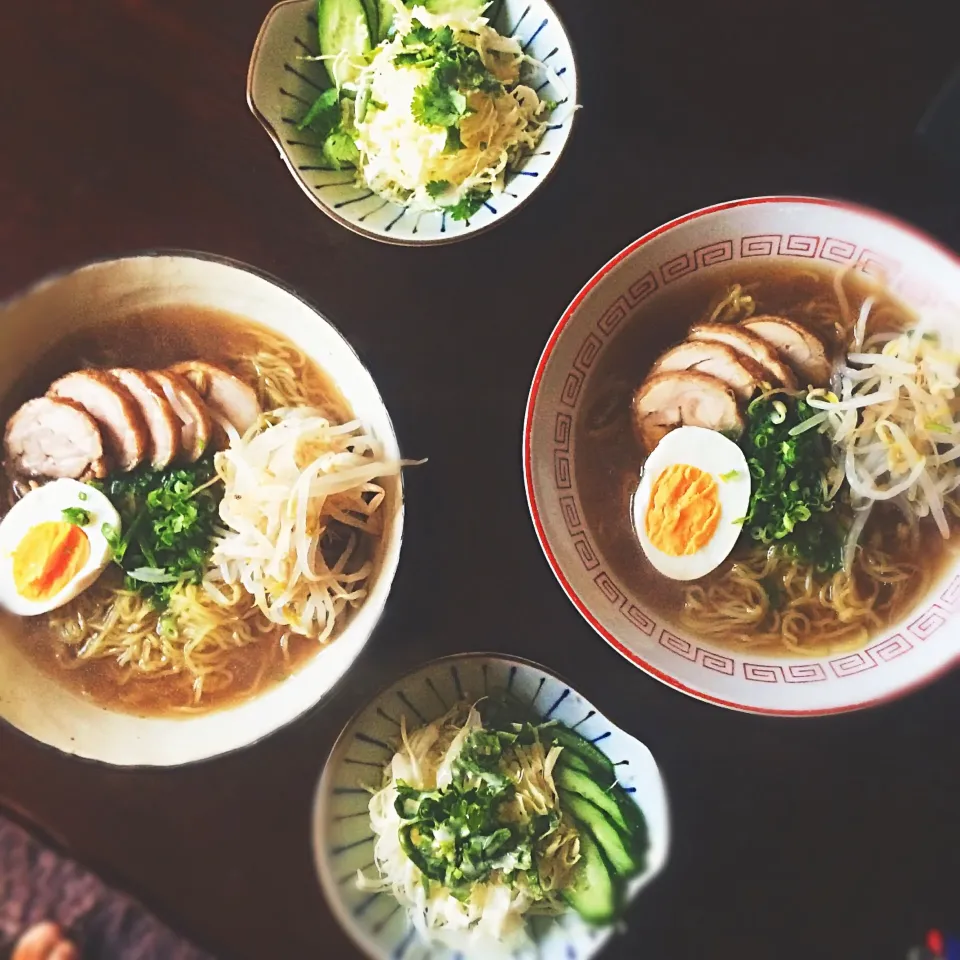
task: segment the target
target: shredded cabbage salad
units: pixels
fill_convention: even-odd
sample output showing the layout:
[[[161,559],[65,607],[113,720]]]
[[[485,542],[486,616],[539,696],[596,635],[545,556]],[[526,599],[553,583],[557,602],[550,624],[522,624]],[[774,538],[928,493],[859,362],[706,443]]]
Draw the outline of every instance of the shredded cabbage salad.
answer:
[[[416,927],[427,936],[463,933],[500,940],[522,935],[524,916],[529,913],[557,914],[565,908],[559,894],[572,883],[581,852],[577,829],[562,809],[552,771],[563,748],[542,743],[536,727],[517,723],[509,731],[486,729],[475,705],[459,703],[437,720],[411,732],[401,717],[401,747],[386,767],[381,788],[374,793],[369,805],[372,827],[376,835],[374,855],[379,875],[372,879],[359,872],[357,885],[366,890],[390,890],[408,910]]]
[[[365,55],[343,51],[334,58],[333,74],[339,89],[325,92],[300,124],[326,134],[325,155],[336,164],[353,165],[369,188],[383,197],[416,210],[445,210],[453,219],[468,219],[492,196],[503,191],[506,170],[535,149],[545,131],[547,117],[556,106],[520,80],[522,67],[528,63],[561,84],[546,66],[525,55],[517,40],[500,35],[483,16],[468,20],[454,14],[432,14],[421,4],[409,8],[395,0],[394,34]]]

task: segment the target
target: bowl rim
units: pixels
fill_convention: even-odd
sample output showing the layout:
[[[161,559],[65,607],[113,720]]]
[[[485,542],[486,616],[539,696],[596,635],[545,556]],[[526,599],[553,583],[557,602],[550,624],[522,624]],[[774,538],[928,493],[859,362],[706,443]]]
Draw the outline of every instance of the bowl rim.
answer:
[[[505,213],[498,214],[486,225],[464,233],[427,239],[406,239],[382,235],[344,217],[320,198],[299,175],[292,159],[284,147],[277,131],[269,119],[258,107],[253,91],[255,75],[270,22],[282,7],[310,4],[312,0],[280,0],[267,13],[258,32],[248,65],[246,84],[246,100],[248,108],[264,129],[279,153],[292,179],[317,208],[341,226],[364,238],[394,246],[420,248],[447,246],[483,235],[510,219],[526,206],[547,182],[551,180],[574,135],[581,108],[577,103],[569,119],[569,128],[561,146],[548,168],[528,194]],[[563,19],[549,0],[535,0],[542,4],[558,23],[569,47],[579,88],[579,61],[573,40]]]
[[[429,668],[451,662],[492,658],[538,670],[567,685],[571,691],[582,697],[578,687],[552,668],[527,657],[490,650],[480,650],[446,654],[422,661],[383,684],[360,706],[349,717],[324,758],[320,775],[317,780],[310,809],[310,840],[314,871],[324,900],[342,930],[356,947],[371,960],[381,960],[380,955],[371,951],[354,929],[354,920],[335,893],[337,884],[328,870],[321,849],[321,819],[327,804],[324,787],[331,774],[331,759],[361,714],[380,699],[393,687]],[[597,706],[597,712],[619,731],[642,746],[650,755],[657,772],[664,798],[665,814],[665,844],[664,859],[656,871],[646,878],[644,887],[656,880],[667,867],[673,836],[672,830],[673,820],[668,786],[657,758],[645,742],[613,721]],[[608,928],[610,934],[614,934],[618,928],[614,925]],[[624,904],[629,905],[633,898],[629,898]]]
[[[770,204],[801,204],[827,207],[874,220],[908,235],[934,249],[960,267],[960,255],[924,231],[890,214],[852,201],[801,195],[765,195],[724,201],[700,208],[672,219],[654,228],[623,248],[600,267],[573,298],[552,330],[536,366],[529,392],[524,416],[521,451],[522,469],[527,502],[537,539],[551,569],[567,597],[593,629],[614,649],[632,664],[668,686],[701,701],[748,714],[777,717],[817,717],[847,713],[887,704],[916,691],[947,674],[960,663],[960,651],[940,666],[909,684],[872,698],[836,706],[811,709],[793,709],[762,707],[723,698],[692,687],[659,668],[631,649],[601,624],[563,572],[549,542],[534,488],[532,462],[532,441],[533,417],[544,373],[557,342],[589,293],[617,266],[646,244],[676,227],[712,214],[742,207]]]
[[[69,757],[72,761],[109,770],[116,775],[136,775],[141,773],[190,768],[226,758],[251,749],[284,730],[305,721],[307,717],[323,708],[339,690],[357,662],[361,658],[380,627],[400,565],[404,545],[406,502],[403,472],[398,477],[399,506],[396,556],[383,604],[354,660],[322,695],[298,714],[243,744],[197,758],[170,763],[117,764],[103,759],[76,754],[35,738],[0,715],[0,734],[7,731],[36,748],[56,755]],[[45,287],[60,281],[84,269],[140,259],[165,257],[211,263],[246,272],[263,280],[298,300],[333,330],[370,378],[394,438],[399,439],[389,410],[367,365],[352,343],[318,305],[272,273],[233,257],[188,248],[170,247],[153,247],[115,255],[109,254],[50,271],[23,288],[0,300],[0,320],[6,310]],[[189,722],[190,717],[183,717],[180,722]],[[0,338],[4,328],[0,325]]]

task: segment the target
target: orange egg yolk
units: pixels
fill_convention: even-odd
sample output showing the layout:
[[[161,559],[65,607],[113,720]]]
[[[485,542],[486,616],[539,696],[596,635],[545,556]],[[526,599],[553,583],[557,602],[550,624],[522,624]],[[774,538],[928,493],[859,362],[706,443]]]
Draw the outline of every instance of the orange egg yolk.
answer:
[[[673,464],[662,471],[653,483],[650,500],[645,519],[646,533],[654,547],[671,556],[680,556],[694,554],[709,542],[717,529],[721,512],[718,487],[713,476],[691,465]]]
[[[21,540],[13,554],[13,575],[15,587],[20,595],[29,600],[42,601],[55,596],[73,579],[86,563],[90,554],[90,545],[86,534],[77,526],[64,522],[47,521],[32,527]]]

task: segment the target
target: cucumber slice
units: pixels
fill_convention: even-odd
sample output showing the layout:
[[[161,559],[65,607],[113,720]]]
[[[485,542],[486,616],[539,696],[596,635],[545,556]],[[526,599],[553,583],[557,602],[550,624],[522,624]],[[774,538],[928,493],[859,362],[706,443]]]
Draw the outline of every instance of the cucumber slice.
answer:
[[[424,5],[428,12],[438,15],[449,15],[464,19],[474,19],[482,15],[484,8],[489,5],[490,0],[425,0]]]
[[[318,35],[321,54],[326,57],[335,57],[342,52],[352,57],[362,57],[369,53],[372,47],[371,38],[372,34],[366,10],[361,0],[318,0]],[[357,80],[358,70],[355,65],[341,61],[331,59],[324,62],[332,81],[338,86]]]
[[[615,779],[614,766],[607,756],[594,745],[568,728],[559,725],[550,729],[553,738],[556,743],[564,747],[564,754],[569,752],[576,754],[592,768],[596,771],[597,778],[601,783],[606,776],[611,782]]]
[[[558,764],[553,775],[558,788],[580,796],[599,808],[608,819],[627,836],[632,836],[632,830],[617,801],[612,794],[591,778],[588,773]]]
[[[606,811],[613,821],[630,835],[633,849],[638,856],[644,855],[649,847],[649,837],[645,818],[640,807],[618,783],[607,775],[597,779],[597,771],[579,755],[569,750],[564,750],[557,763],[554,774],[557,784],[584,796]],[[575,781],[568,778],[568,772],[571,777],[586,776],[606,799],[605,803],[599,803],[590,788],[583,785],[583,790],[573,785]],[[608,813],[611,804],[616,806],[618,814]]]
[[[614,921],[619,913],[621,902],[620,886],[607,864],[600,849],[586,830],[580,837],[580,849],[581,859],[574,884],[561,893],[564,899],[586,922],[597,925],[605,925]]]
[[[621,877],[628,878],[638,873],[642,868],[642,861],[633,855],[629,839],[609,820],[600,808],[578,794],[560,788],[558,791],[562,805],[578,822],[582,832],[587,830],[600,847],[615,872]]]
[[[378,42],[382,42],[388,38],[395,18],[396,10],[390,0],[377,0],[378,10],[378,29],[377,36]]]
[[[379,0],[361,0],[365,12],[369,33],[371,46],[375,46],[378,40],[380,29],[379,22],[380,12],[379,5]]]
[[[557,762],[558,767],[564,767],[584,773],[591,776],[596,776],[598,772],[596,767],[587,762],[581,755],[569,749],[564,749]],[[605,777],[600,781],[602,785],[609,778]]]

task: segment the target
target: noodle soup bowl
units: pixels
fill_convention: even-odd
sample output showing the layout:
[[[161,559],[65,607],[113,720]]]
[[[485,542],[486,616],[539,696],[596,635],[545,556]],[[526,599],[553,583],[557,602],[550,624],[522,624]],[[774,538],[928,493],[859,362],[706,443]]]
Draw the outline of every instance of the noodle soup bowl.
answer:
[[[584,500],[584,463],[578,459],[578,424],[604,358],[617,348],[635,312],[647,323],[661,304],[713,275],[720,290],[742,269],[812,270],[826,275],[847,269],[866,286],[880,283],[909,310],[922,312],[950,335],[960,336],[960,260],[921,232],[878,212],[839,201],[802,197],[762,197],[724,203],[683,216],[646,234],[615,256],[579,292],[554,329],[536,369],[526,411],[522,454],[528,501],[536,532],[548,561],[567,596],[597,633],[634,665],[680,691],[721,706],[768,715],[805,716],[853,710],[888,701],[943,674],[960,658],[960,567],[950,545],[946,561],[933,570],[932,583],[911,608],[856,647],[821,649],[811,656],[766,653],[715,642],[685,627],[658,597],[654,579],[630,586],[601,541]],[[622,525],[634,537],[630,504],[637,478],[623,494]],[[658,349],[665,335],[657,320],[648,337]],[[649,372],[642,366],[628,386],[632,391]],[[636,450],[637,477],[642,458]]]
[[[428,941],[416,928],[390,891],[376,892],[361,890],[356,882],[358,870],[368,877],[376,877],[373,854],[374,838],[368,808],[371,792],[381,786],[382,771],[397,747],[401,715],[411,730],[441,717],[458,700],[476,701],[504,691],[528,705],[534,715],[569,726],[596,745],[616,766],[619,782],[641,807],[647,827],[649,846],[642,872],[629,882],[624,899],[629,904],[666,866],[670,841],[669,807],[665,786],[654,758],[646,746],[614,725],[565,681],[536,663],[492,654],[476,653],[446,657],[427,663],[391,684],[346,725],[325,764],[315,797],[313,817],[313,846],[315,862],[327,903],[348,935],[367,956],[378,960],[416,958],[420,960],[567,960],[572,957],[584,960],[597,954],[612,934],[613,927],[590,927],[571,909],[557,916],[527,917],[525,935],[499,942],[460,930]]]
[[[5,616],[0,627],[0,718],[32,738],[68,753],[120,766],[172,766],[206,759],[255,743],[319,704],[350,668],[370,638],[384,608],[398,562],[403,526],[402,486],[398,477],[385,478],[384,530],[374,554],[368,596],[348,617],[333,641],[284,680],[225,707],[206,713],[142,716],[103,707],[67,686],[26,657],[11,633],[24,623]],[[160,306],[181,305],[225,311],[252,321],[291,340],[330,377],[346,401],[382,443],[386,458],[399,458],[397,440],[387,410],[369,372],[344,337],[312,306],[276,281],[248,267],[209,255],[156,253],[96,263],[48,279],[0,308],[0,396],[4,395],[54,342],[91,324]]]

